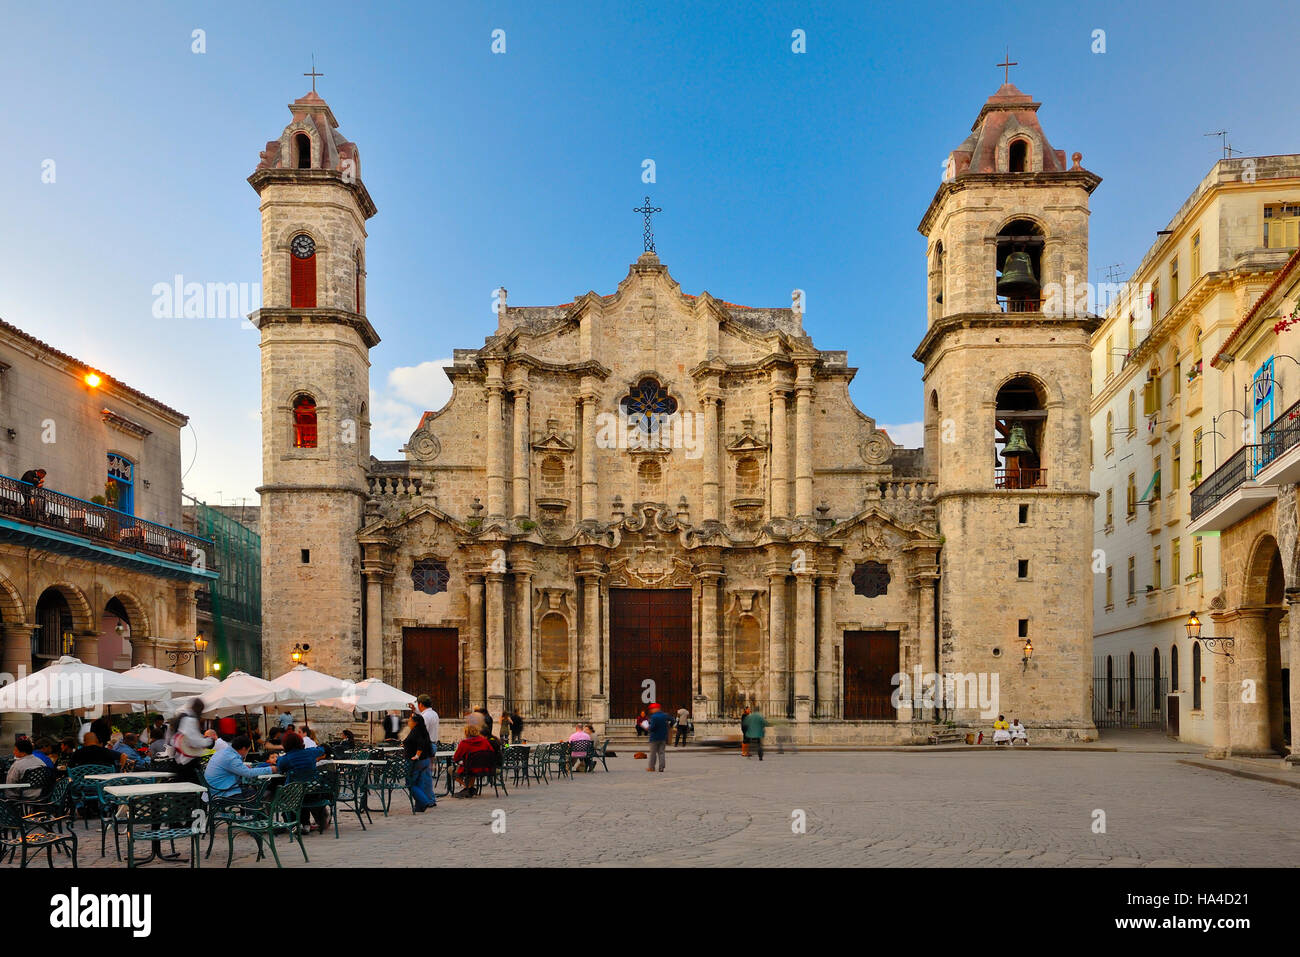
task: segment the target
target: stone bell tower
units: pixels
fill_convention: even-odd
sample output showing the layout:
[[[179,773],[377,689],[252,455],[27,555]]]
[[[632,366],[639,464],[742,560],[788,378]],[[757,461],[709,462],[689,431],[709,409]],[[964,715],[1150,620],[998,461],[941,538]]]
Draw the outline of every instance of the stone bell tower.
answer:
[[[913,357],[923,363],[927,469],[937,477],[937,519],[942,540],[939,672],[959,674],[956,721],[988,729],[999,711],[1026,724],[1035,740],[1096,737],[1090,714],[1093,514],[1089,467],[1090,334],[1098,324],[1080,296],[1087,282],[1089,197],[1101,179],[1051,146],[1038,122],[1038,104],[1008,82],[984,103],[967,139],[949,155],[944,178],[918,228],[928,241],[927,330]]]
[[[307,666],[345,678],[363,678],[361,570],[356,531],[361,526],[367,491],[365,470],[369,457],[369,352],[380,340],[365,315],[365,223],[377,210],[362,181],[358,148],[342,136],[329,106],[314,90],[288,106],[293,117],[277,139],[268,143],[249,182],[259,195],[262,224],[262,306],[250,319],[261,335],[263,482],[261,519],[264,671],[271,678],[289,669],[294,644],[308,644]]]

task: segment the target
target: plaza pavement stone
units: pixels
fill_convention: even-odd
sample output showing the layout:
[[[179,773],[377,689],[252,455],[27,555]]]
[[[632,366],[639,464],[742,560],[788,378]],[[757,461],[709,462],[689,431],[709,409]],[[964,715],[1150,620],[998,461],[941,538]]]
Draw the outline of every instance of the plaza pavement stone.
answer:
[[[341,839],[315,833],[305,838],[310,866],[287,840],[276,843],[285,867],[596,866],[814,866],[1183,867],[1295,866],[1300,860],[1300,837],[1291,826],[1300,796],[1291,788],[1180,764],[1176,753],[1054,752],[769,754],[762,763],[730,752],[693,752],[669,751],[667,772],[647,775],[644,762],[621,757],[610,761],[610,770],[510,790],[509,796],[456,800],[440,796],[438,807],[414,816],[400,793],[388,818],[377,812],[364,835],[351,814],[340,818]],[[81,867],[119,866],[111,851],[100,859],[97,824],[79,830]],[[269,860],[256,863],[252,838],[237,837],[234,866],[274,866]],[[224,867],[227,851],[223,831],[205,867]],[[1093,810],[1106,812],[1106,833],[1092,833]],[[806,834],[791,831],[796,809],[806,814]],[[505,810],[505,833],[492,831],[495,809]]]

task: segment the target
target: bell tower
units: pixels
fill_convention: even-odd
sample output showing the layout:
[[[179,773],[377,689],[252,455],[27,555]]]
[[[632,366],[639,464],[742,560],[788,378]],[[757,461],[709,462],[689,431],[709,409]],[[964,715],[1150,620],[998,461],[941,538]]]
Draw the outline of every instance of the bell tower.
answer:
[[[261,334],[263,484],[261,517],[264,668],[269,677],[289,670],[294,644],[310,645],[306,665],[343,678],[363,678],[361,568],[356,533],[362,523],[369,452],[369,351],[380,341],[365,314],[365,223],[377,210],[362,181],[358,148],[342,136],[329,106],[314,90],[289,105],[291,120],[277,140],[269,141],[248,181],[260,196],[263,307],[249,318]]]
[[[988,728],[1000,712],[1027,725],[1037,741],[1096,737],[1088,702],[1092,674],[1093,506],[1089,467],[1090,335],[1099,323],[1086,306],[1089,198],[1101,179],[1050,145],[1038,121],[1039,104],[1007,81],[981,108],[968,137],[948,157],[943,180],[918,228],[927,240],[927,330],[913,357],[923,363],[927,469],[937,478],[937,518],[942,538],[939,672],[958,674],[957,722]]]

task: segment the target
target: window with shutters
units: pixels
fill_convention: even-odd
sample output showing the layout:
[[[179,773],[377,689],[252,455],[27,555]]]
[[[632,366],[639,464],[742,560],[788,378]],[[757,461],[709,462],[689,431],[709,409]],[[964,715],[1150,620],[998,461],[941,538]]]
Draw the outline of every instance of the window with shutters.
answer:
[[[1153,561],[1151,586],[1158,591],[1162,586],[1162,558],[1160,545],[1154,545],[1152,555]]]
[[[1181,582],[1181,539],[1176,537],[1170,541],[1170,584],[1175,586]]]
[[[1136,414],[1135,393],[1131,390],[1128,395],[1127,404],[1127,428],[1130,437],[1135,434],[1137,429]]]
[[[1199,231],[1191,237],[1190,270],[1190,282],[1194,283],[1201,273],[1200,245],[1201,237]]]
[[[1130,601],[1134,600],[1136,593],[1136,577],[1135,556],[1129,556],[1127,567],[1127,596]]]
[[[1276,249],[1296,248],[1300,243],[1300,205],[1284,204],[1269,204],[1264,207],[1264,227],[1263,244],[1265,248]]]
[[[1170,266],[1170,302],[1171,306],[1177,303],[1180,293],[1179,288],[1179,267],[1178,258],[1174,257],[1171,261]]]
[[[295,236],[290,245],[291,274],[290,279],[292,308],[315,308],[317,303],[316,284],[317,273],[316,244],[310,236],[304,233]]]
[[[1115,432],[1114,425],[1114,413],[1108,410],[1106,420],[1106,432],[1105,445],[1107,454],[1113,452],[1114,448],[1114,441],[1113,437]]]
[[[1136,478],[1135,473],[1129,473],[1127,480],[1126,516],[1130,521],[1136,516],[1137,506]]]
[[[1107,611],[1113,609],[1113,566],[1108,565],[1106,569],[1105,584],[1105,607]]]
[[[1114,494],[1113,488],[1109,488],[1106,491],[1105,529],[1108,534],[1113,528],[1113,516]]]

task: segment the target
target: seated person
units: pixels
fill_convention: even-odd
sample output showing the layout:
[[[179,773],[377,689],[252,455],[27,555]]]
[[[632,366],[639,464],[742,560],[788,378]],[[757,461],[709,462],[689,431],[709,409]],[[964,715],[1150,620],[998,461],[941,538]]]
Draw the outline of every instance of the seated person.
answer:
[[[319,746],[314,739],[314,732],[304,723],[303,727],[297,732],[301,737],[306,748],[314,748]]]
[[[1009,732],[1013,747],[1018,740],[1026,746],[1028,745],[1027,732],[1025,727],[1021,724],[1018,719],[1013,719]]]
[[[263,747],[267,752],[277,752],[283,750],[282,738],[285,733],[284,729],[277,726],[271,729],[270,734]]]
[[[282,741],[283,752],[276,757],[275,768],[277,772],[285,774],[285,783],[301,782],[314,783],[317,762],[324,758],[324,750],[318,746],[306,747],[304,737],[295,732],[284,733]],[[311,815],[316,821],[315,827],[323,833],[328,819],[328,809],[324,807],[310,808]],[[301,819],[302,824],[307,824],[308,810],[304,809]]]
[[[490,752],[494,750],[491,743],[476,724],[466,724],[463,730],[463,739],[459,742],[453,758],[455,765],[455,775],[462,783],[462,789],[455,794],[462,797],[472,795],[477,790],[465,784],[466,774],[466,759],[472,754],[485,751]]]
[[[571,743],[582,741],[588,742],[583,748],[582,753],[577,757],[572,758],[572,769],[577,770],[580,764],[585,764],[586,760],[590,757],[590,751],[592,746],[593,736],[585,730],[583,724],[579,723],[574,725],[574,731],[567,740]]]
[[[157,760],[163,757],[168,746],[166,739],[166,728],[158,726],[151,726],[148,732],[150,739],[148,749],[150,760]]]
[[[114,751],[101,745],[95,733],[91,731],[86,733],[83,740],[83,745],[68,757],[67,763],[69,767],[88,765],[103,765],[115,768],[125,768],[130,762],[130,758],[126,755]]]
[[[46,767],[45,763],[33,753],[35,749],[30,739],[23,737],[18,737],[15,742],[13,753],[15,759],[8,772],[6,779],[7,783],[21,783],[27,771]],[[40,792],[38,788],[16,789],[22,799],[30,799],[38,797]]]
[[[148,764],[148,759],[140,755],[138,748],[139,743],[137,734],[132,733],[124,733],[111,748],[111,750],[129,757],[134,764],[139,765]]]
[[[341,732],[341,741],[335,745],[334,749],[336,753],[341,754],[351,751],[355,748],[355,737],[352,731],[345,729]]]
[[[1004,715],[1000,715],[993,725],[994,734],[993,739],[994,746],[1002,746],[1010,743],[1009,726],[1005,719]]]
[[[265,764],[250,768],[245,762],[251,743],[246,735],[236,735],[227,747],[215,751],[204,770],[204,775],[214,795],[220,797],[241,797],[251,793],[254,789],[251,785],[245,786],[242,781],[274,773],[274,766]]]
[[[47,736],[43,736],[36,740],[34,754],[45,763],[47,767],[52,768],[56,767],[55,759],[58,753],[58,743],[52,738]]]

